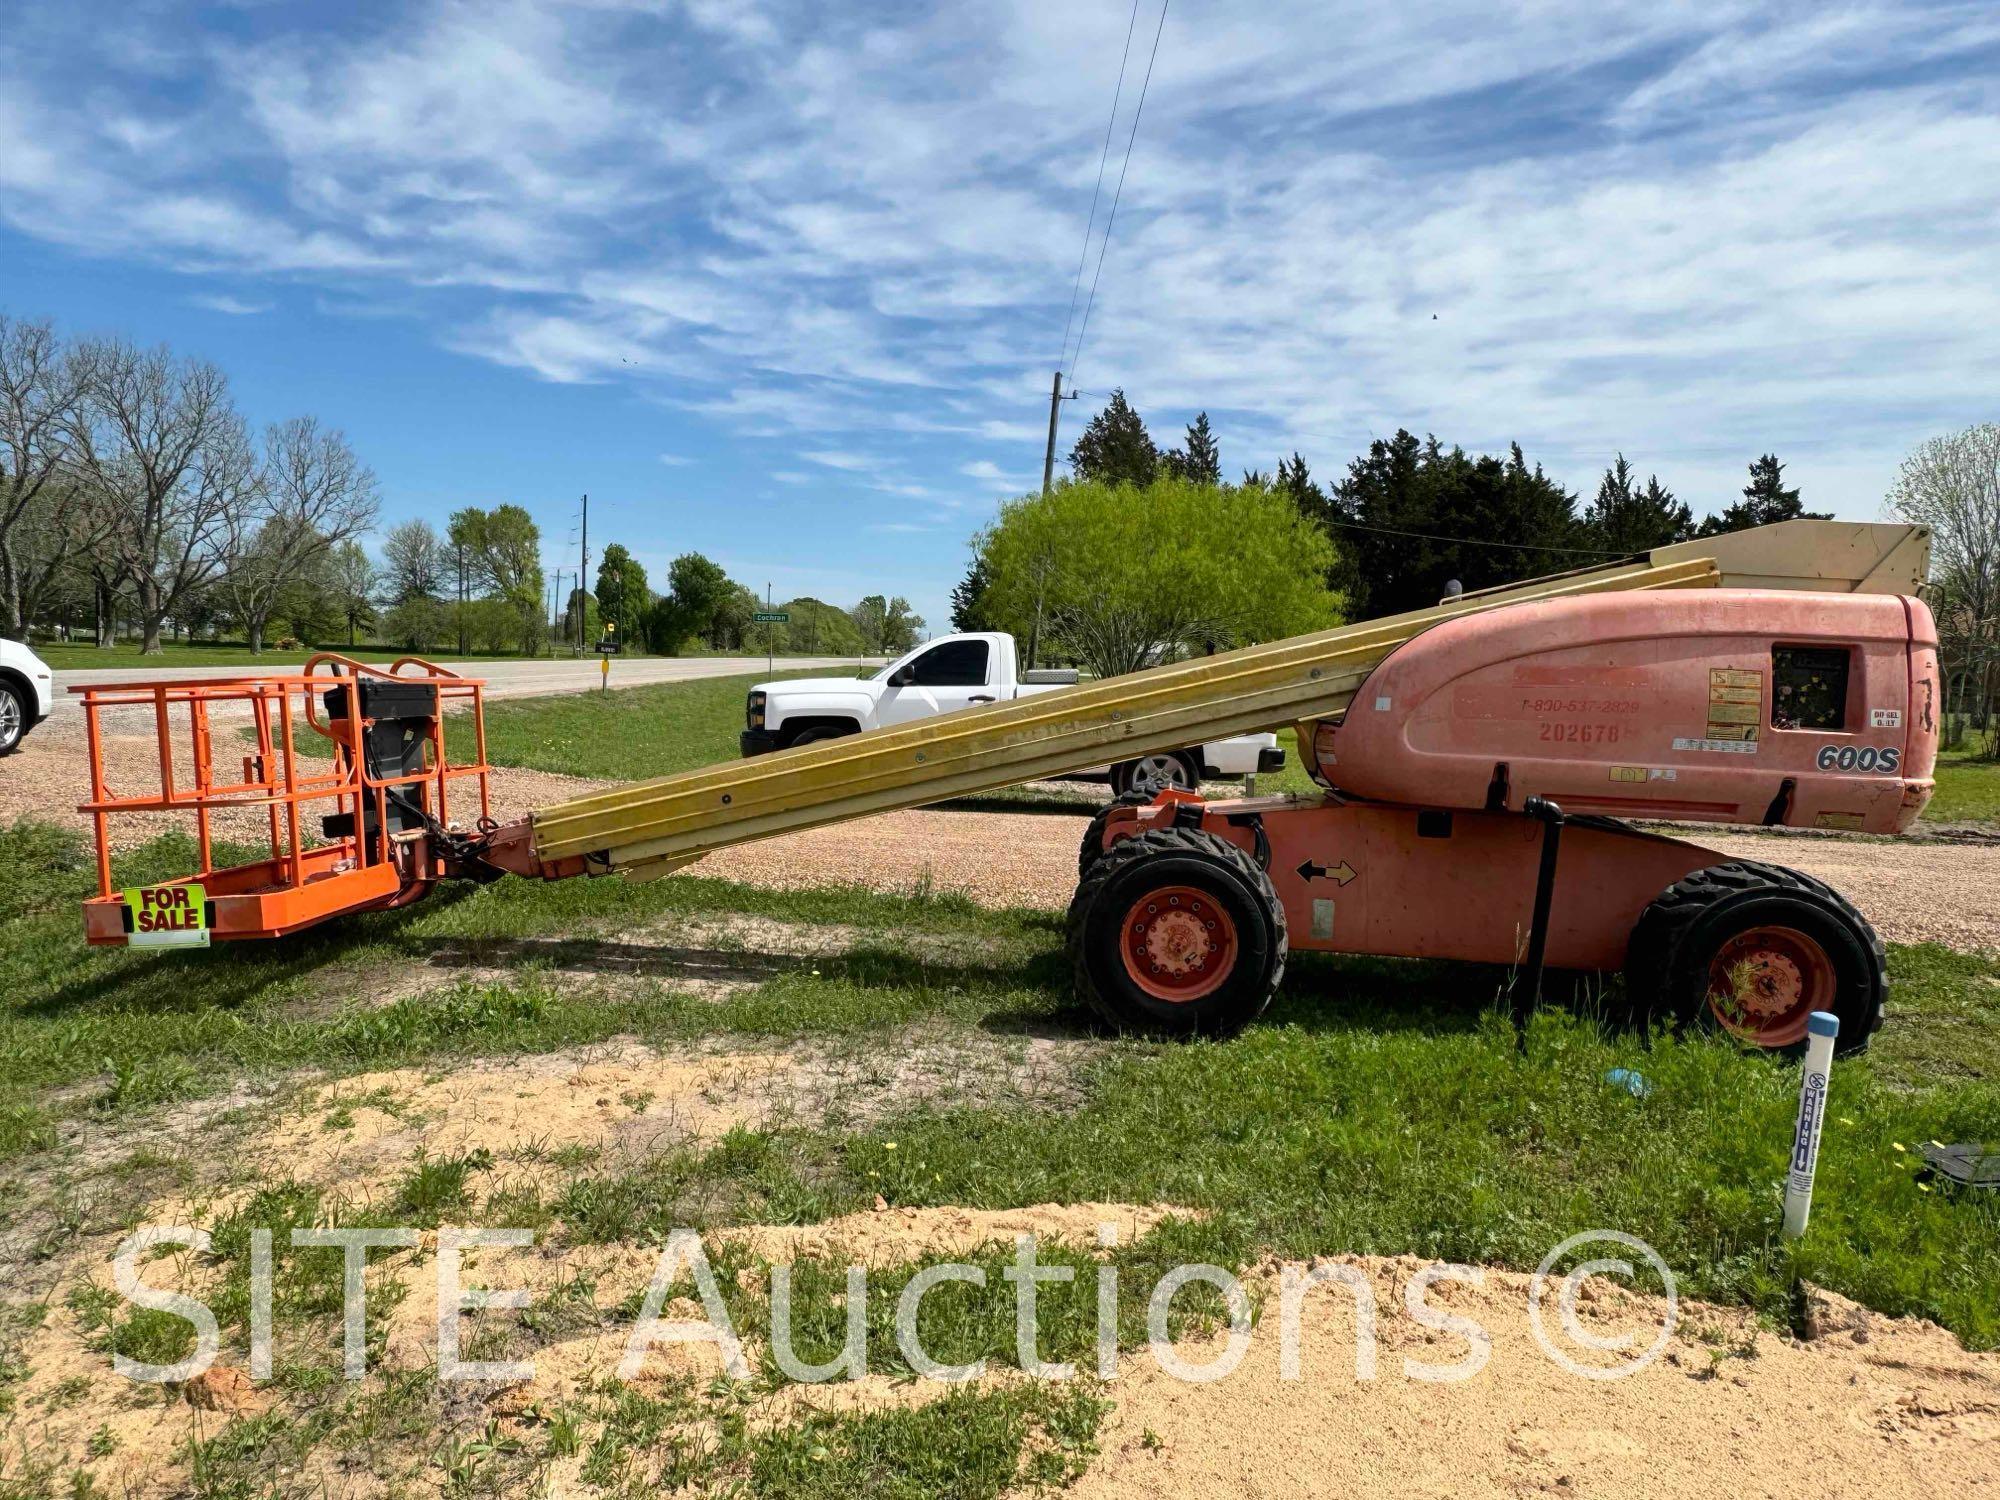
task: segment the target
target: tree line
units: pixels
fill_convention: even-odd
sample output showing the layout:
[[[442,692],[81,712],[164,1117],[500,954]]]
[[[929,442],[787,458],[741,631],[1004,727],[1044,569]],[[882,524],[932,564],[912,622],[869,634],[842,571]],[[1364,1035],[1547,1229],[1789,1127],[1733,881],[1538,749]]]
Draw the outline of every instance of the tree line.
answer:
[[[1740,498],[1701,519],[1653,474],[1642,480],[1621,453],[1583,502],[1511,444],[1505,455],[1475,454],[1405,430],[1372,442],[1331,486],[1321,484],[1299,453],[1225,482],[1221,453],[1205,411],[1174,448],[1161,449],[1121,391],[1115,391],[1070,450],[1071,479],[1003,506],[998,521],[974,538],[972,563],[951,597],[955,629],[1009,628],[1027,642],[1030,660],[1071,659],[1105,676],[1168,658],[1427,607],[1456,585],[1470,591],[1724,532],[1827,513],[1808,510],[1774,453],[1751,461]],[[2000,680],[2000,427],[1990,424],[1926,443],[1910,456],[1884,504],[1889,513],[1932,528],[1933,566],[1928,592],[1939,626],[1951,703],[1981,729],[1991,728]]]
[[[32,621],[89,615],[105,641],[118,608],[137,624],[146,651],[157,651],[169,621],[183,625],[227,612],[257,645],[270,622],[295,606],[293,595],[314,585],[331,601],[352,540],[372,526],[379,504],[376,479],[340,434],[307,415],[271,425],[255,437],[232,400],[226,376],[214,365],[115,339],[59,340],[51,326],[0,316],[0,630],[21,638]]]
[[[561,622],[565,635],[579,641],[609,640],[666,654],[676,654],[692,643],[717,651],[790,652],[818,655],[899,654],[914,645],[925,623],[901,596],[868,595],[848,609],[805,595],[767,606],[750,587],[730,578],[722,567],[699,552],[682,554],[669,565],[665,592],[653,592],[645,569],[622,544],[607,545],[595,575],[595,591],[571,590]],[[757,622],[758,613],[787,614],[785,622]]]
[[[440,528],[420,519],[390,526],[375,557],[363,545],[381,511],[378,481],[342,434],[305,415],[251,433],[218,366],[113,339],[62,340],[51,325],[0,316],[0,635],[89,631],[100,646],[114,644],[120,625],[137,628],[145,653],[160,652],[169,632],[197,637],[239,636],[256,652],[267,644],[356,644],[366,632],[402,650],[533,654],[559,643],[590,650],[607,636],[632,649],[796,650],[833,655],[897,653],[913,645],[924,624],[903,598],[872,594],[846,609],[804,596],[784,603],[785,625],[756,624],[757,597],[698,552],[674,559],[662,594],[623,544],[606,547],[591,590],[550,598],[538,524],[520,504],[460,508]]]
[[[1270,471],[1246,470],[1239,487],[1275,488],[1334,543],[1340,556],[1329,581],[1357,620],[1434,604],[1453,580],[1468,590],[1746,527],[1828,514],[1804,509],[1798,488],[1784,484],[1784,465],[1771,453],[1752,461],[1741,499],[1701,520],[1654,475],[1642,482],[1621,453],[1608,468],[1587,503],[1527,460],[1518,442],[1504,455],[1470,455],[1461,447],[1401,430],[1350,461],[1345,474],[1330,487],[1322,485],[1296,451]],[[1162,478],[1222,488],[1221,456],[1206,413],[1198,414],[1179,447],[1162,451],[1120,389],[1088,425],[1069,455],[1076,480],[1143,489]]]

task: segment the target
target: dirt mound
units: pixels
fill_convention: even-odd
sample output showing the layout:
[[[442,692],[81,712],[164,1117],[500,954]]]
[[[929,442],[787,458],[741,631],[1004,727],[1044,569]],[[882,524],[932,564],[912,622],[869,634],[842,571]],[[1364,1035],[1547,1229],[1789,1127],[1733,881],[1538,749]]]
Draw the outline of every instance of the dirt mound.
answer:
[[[1371,1367],[1358,1362],[1358,1287],[1329,1280],[1304,1294],[1295,1378],[1281,1364],[1282,1276],[1312,1268],[1269,1262],[1245,1278],[1260,1313],[1239,1365],[1206,1384],[1173,1378],[1145,1348],[1128,1352],[1102,1394],[1113,1404],[1078,1496],[1365,1494],[1372,1496],[1562,1495],[1675,1497],[1788,1494],[1809,1467],[1816,1491],[1871,1500],[1993,1493],[2000,1448],[2000,1356],[1968,1353],[1933,1324],[1883,1318],[1826,1293],[1812,1298],[1817,1339],[1774,1334],[1742,1310],[1682,1302],[1678,1326],[1658,1360],[1625,1379],[1589,1379],[1565,1369],[1535,1339],[1527,1275],[1489,1270],[1427,1288],[1430,1323],[1416,1318],[1404,1297],[1425,1263],[1413,1258],[1342,1257],[1324,1262],[1369,1288],[1375,1309]],[[230,1371],[209,1379],[194,1402],[119,1381],[76,1341],[60,1313],[28,1350],[36,1371],[20,1395],[39,1453],[84,1463],[93,1434],[109,1434],[110,1453],[92,1466],[99,1484],[133,1496],[168,1492],[178,1481],[173,1445],[258,1411],[264,1397]],[[763,1255],[857,1254],[880,1264],[970,1250],[1025,1230],[1087,1244],[1102,1221],[1138,1234],[1172,1212],[1165,1207],[1103,1203],[986,1211],[950,1207],[856,1215],[822,1225],[724,1232]],[[504,1435],[613,1375],[624,1353],[629,1321],[615,1318],[537,1350],[533,1383],[468,1389],[466,1415]],[[543,1290],[588,1273],[605,1308],[645,1286],[657,1263],[657,1246],[478,1252],[468,1282]],[[764,1394],[746,1414],[757,1427],[790,1420],[806,1409],[881,1409],[937,1400],[945,1386],[880,1377]],[[1662,1300],[1595,1282],[1578,1299],[1578,1323],[1598,1340],[1629,1334],[1634,1351],[1649,1346],[1666,1312]],[[433,1358],[434,1305],[414,1294],[393,1314],[383,1361],[410,1370]],[[679,1345],[650,1354],[639,1386],[676,1374],[709,1375],[713,1349]],[[1178,1342],[1171,1353],[1197,1369],[1226,1356],[1228,1331]],[[1484,1363],[1464,1381],[1424,1378],[1471,1356]],[[157,1264],[147,1280],[176,1283],[170,1263]],[[429,1236],[408,1260],[422,1265],[434,1247]],[[693,1305],[669,1304],[667,1317],[695,1315]],[[1563,1341],[1551,1298],[1545,1323]],[[1023,1378],[997,1369],[988,1384]],[[1470,1323],[1433,1326],[1442,1314]]]
[[[1401,1299],[1419,1260],[1340,1257],[1375,1289],[1379,1313],[1375,1378],[1357,1379],[1355,1292],[1331,1283],[1306,1293],[1299,1380],[1282,1379],[1278,1341],[1261,1328],[1234,1374],[1208,1385],[1189,1385],[1166,1376],[1143,1351],[1123,1363],[1097,1459],[1075,1493],[1094,1500],[1179,1493],[1214,1497],[1310,1494],[1428,1497],[1548,1495],[1666,1497],[1782,1495],[1799,1489],[1871,1499],[2000,1493],[2000,1355],[1967,1353],[1949,1333],[1925,1322],[1882,1318],[1831,1298],[1844,1311],[1815,1342],[1770,1333],[1744,1310],[1682,1303],[1679,1329],[1658,1361],[1624,1379],[1587,1379],[1565,1371],[1536,1341],[1529,1316],[1529,1276],[1486,1270],[1480,1286],[1442,1283],[1427,1293],[1431,1307],[1474,1320],[1488,1336],[1486,1365],[1462,1384],[1408,1378],[1402,1364],[1451,1365],[1474,1348],[1468,1339],[1417,1324]],[[1578,1322],[1599,1338],[1631,1333],[1639,1350],[1651,1343],[1664,1310],[1659,1299],[1587,1287]],[[1179,1347],[1190,1363],[1216,1359],[1228,1341],[1223,1333]],[[1265,1313],[1276,1303],[1276,1267],[1265,1268]],[[1551,1296],[1547,1322],[1552,1339],[1563,1339]]]

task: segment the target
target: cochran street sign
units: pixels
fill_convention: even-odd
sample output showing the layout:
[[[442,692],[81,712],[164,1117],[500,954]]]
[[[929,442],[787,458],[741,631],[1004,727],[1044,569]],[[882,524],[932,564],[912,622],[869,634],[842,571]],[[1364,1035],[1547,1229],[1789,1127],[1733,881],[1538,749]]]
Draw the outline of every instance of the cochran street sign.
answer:
[[[762,611],[753,613],[753,623],[785,623],[789,622],[790,617],[788,612],[780,611]]]

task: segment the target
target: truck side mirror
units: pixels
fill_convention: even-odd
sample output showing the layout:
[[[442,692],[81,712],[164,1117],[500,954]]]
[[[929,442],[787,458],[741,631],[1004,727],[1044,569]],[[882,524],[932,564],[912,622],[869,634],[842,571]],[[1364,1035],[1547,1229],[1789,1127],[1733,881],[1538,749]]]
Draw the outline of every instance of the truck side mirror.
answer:
[[[905,665],[892,674],[888,680],[888,684],[892,687],[902,687],[914,685],[916,675],[913,665]]]

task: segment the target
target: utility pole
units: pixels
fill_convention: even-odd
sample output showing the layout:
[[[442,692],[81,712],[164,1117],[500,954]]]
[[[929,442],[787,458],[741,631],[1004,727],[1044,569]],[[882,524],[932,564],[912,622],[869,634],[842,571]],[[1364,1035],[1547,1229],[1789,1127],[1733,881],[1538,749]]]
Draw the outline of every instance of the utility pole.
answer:
[[[578,576],[578,589],[583,589],[582,579],[588,575],[588,496],[586,492],[582,497],[581,532],[581,558]],[[579,599],[579,617],[578,626],[579,648],[588,643],[584,640],[587,630],[587,604]]]
[[[1059,369],[1055,373],[1052,389],[1042,485],[1042,492],[1045,496],[1051,491],[1060,408],[1062,373]]]
[[[767,646],[767,673],[774,671],[774,625],[767,620],[765,627]],[[767,579],[767,596],[766,615],[773,613],[772,584]]]

